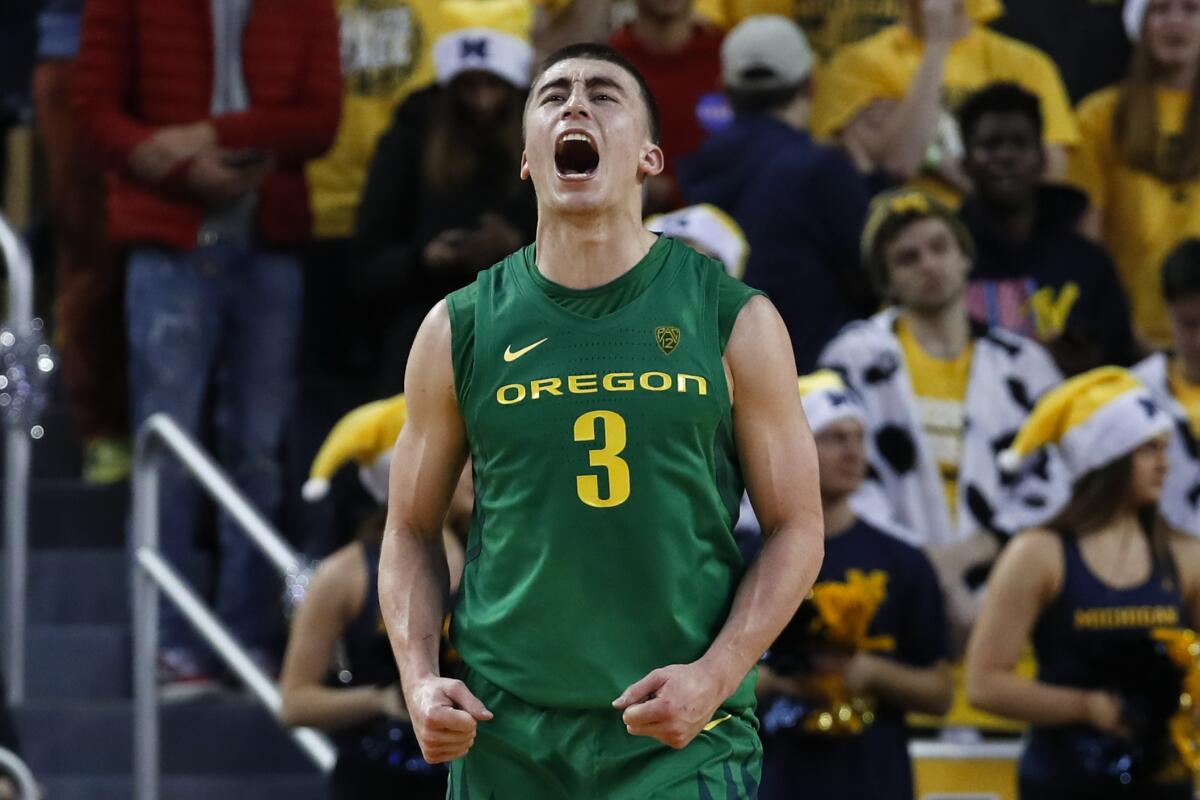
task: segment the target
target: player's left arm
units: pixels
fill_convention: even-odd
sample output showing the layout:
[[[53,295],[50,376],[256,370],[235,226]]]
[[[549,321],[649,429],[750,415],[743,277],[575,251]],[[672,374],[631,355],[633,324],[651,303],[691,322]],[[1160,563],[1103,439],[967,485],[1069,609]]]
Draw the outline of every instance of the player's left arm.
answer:
[[[773,305],[763,297],[754,297],[743,307],[737,319],[725,355],[733,393],[733,422],[736,442],[749,495],[765,535],[764,549],[741,583],[726,623],[704,656],[692,663],[659,668],[628,688],[613,705],[623,711],[627,728],[631,734],[650,736],[678,749],[686,745],[710,722],[715,711],[731,695],[790,620],[815,580],[823,558],[823,526],[815,446],[795,387],[796,371],[788,332]]]

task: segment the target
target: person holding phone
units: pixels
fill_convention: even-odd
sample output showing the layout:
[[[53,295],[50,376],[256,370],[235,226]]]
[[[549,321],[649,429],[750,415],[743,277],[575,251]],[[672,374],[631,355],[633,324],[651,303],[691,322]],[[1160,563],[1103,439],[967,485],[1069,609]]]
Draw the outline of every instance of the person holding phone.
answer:
[[[113,242],[129,247],[125,301],[133,430],[155,413],[166,413],[197,439],[205,429],[208,409],[217,408],[220,458],[239,488],[269,520],[281,509],[284,493],[280,453],[297,361],[303,289],[296,249],[310,237],[310,219],[302,165],[330,147],[338,124],[342,93],[337,25],[332,0],[298,0],[286,4],[240,1],[165,5],[149,0],[98,0],[86,4],[75,85],[76,116],[87,139],[108,170],[108,233]],[[215,602],[218,614],[264,669],[275,671],[282,626],[277,610],[278,583],[272,569],[226,515],[221,516]],[[205,569],[196,547],[201,517],[198,489],[179,467],[167,465],[161,476],[163,549],[168,560],[195,586]],[[173,605],[162,609],[160,666],[163,684],[179,692],[210,685],[214,666]]]

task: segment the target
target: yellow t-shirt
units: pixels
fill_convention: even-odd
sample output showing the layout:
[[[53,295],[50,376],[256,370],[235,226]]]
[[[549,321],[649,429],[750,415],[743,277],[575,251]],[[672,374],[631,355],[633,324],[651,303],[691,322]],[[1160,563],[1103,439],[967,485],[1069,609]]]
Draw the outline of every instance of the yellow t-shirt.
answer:
[[[1039,97],[1045,124],[1045,138],[1048,143],[1072,146],[1079,140],[1079,133],[1059,71],[1048,56],[1037,49],[976,24],[967,35],[952,46],[945,62],[942,106],[951,115],[968,95],[995,81],[1013,81]],[[871,103],[878,100],[903,101],[924,56],[924,43],[901,24],[890,26],[864,41],[842,48],[822,72],[816,86],[811,125],[816,137],[829,138],[837,134]],[[913,183],[955,206],[960,198],[943,183],[930,177]]]
[[[1101,212],[1103,239],[1113,257],[1130,300],[1136,332],[1158,347],[1169,343],[1170,338],[1161,291],[1161,265],[1166,256],[1183,239],[1200,235],[1200,178],[1180,184],[1169,184],[1151,174],[1134,170],[1119,158],[1113,136],[1113,117],[1119,94],[1118,87],[1109,87],[1084,99],[1077,110],[1082,139],[1069,161],[1069,180],[1087,193],[1093,206]],[[1157,92],[1159,130],[1168,138],[1182,133],[1190,92],[1162,89]]]
[[[917,404],[922,426],[929,449],[941,472],[948,507],[952,520],[956,513],[958,471],[962,456],[966,397],[973,347],[969,343],[957,357],[947,360],[929,355],[920,344],[906,320],[901,318],[897,323],[895,332],[902,348]]]
[[[345,92],[339,129],[333,146],[322,158],[308,163],[306,169],[315,234],[319,239],[351,236],[357,207],[377,141],[390,123],[394,110],[410,92],[433,82],[432,47],[439,32],[440,0],[337,0]]]
[[[695,0],[696,11],[720,26],[729,28],[747,17],[760,14],[776,14],[794,19],[804,30],[809,42],[820,59],[828,59],[839,47],[859,41],[898,21],[904,13],[907,0]],[[968,0],[967,5],[971,18],[980,23],[986,23],[1002,15],[1004,10],[1001,0]]]
[[[1184,409],[1190,424],[1194,436],[1200,437],[1200,385],[1189,382],[1184,375],[1180,363],[1177,359],[1172,358],[1170,363],[1169,376],[1169,386],[1172,394]]]

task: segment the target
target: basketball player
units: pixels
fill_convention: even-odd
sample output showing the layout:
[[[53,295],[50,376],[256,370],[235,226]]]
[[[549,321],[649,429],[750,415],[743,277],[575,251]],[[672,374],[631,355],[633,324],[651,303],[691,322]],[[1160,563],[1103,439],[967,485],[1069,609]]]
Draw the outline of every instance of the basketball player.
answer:
[[[396,444],[380,573],[381,603],[421,750],[430,762],[452,761],[450,798],[751,798],[757,791],[762,754],[753,713],[754,666],[812,585],[822,559],[822,525],[814,445],[798,399],[788,333],[770,302],[723,273],[718,263],[642,227],[642,184],[663,169],[655,103],[637,71],[607,46],[571,45],[548,57],[535,78],[527,104],[521,175],[533,181],[540,211],[536,240],[440,303],[425,320],[410,358],[407,381],[408,420]],[[439,677],[437,649],[447,577],[439,530],[459,472],[469,454],[474,467],[475,507],[452,639],[467,668],[464,682]],[[747,571],[731,534],[744,481],[768,539],[759,561]]]

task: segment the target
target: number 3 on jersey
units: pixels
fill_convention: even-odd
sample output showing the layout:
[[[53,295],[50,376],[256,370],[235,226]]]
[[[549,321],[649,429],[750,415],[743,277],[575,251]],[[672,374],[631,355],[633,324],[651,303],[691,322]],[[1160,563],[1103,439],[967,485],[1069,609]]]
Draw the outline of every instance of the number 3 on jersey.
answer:
[[[630,496],[630,475],[627,462],[619,457],[626,445],[626,422],[620,415],[611,411],[602,410],[589,412],[578,417],[574,424],[574,441],[579,442],[591,442],[596,440],[597,422],[602,429],[604,447],[589,450],[589,466],[603,468],[607,471],[608,498],[601,498],[599,477],[595,475],[576,475],[578,497],[587,505],[599,508],[610,508],[624,503]]]

